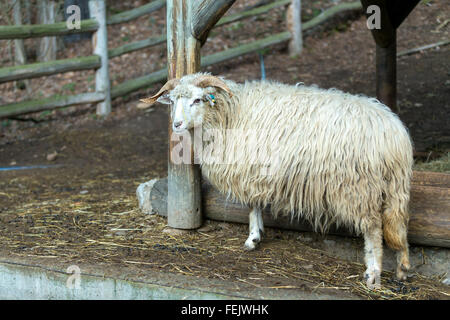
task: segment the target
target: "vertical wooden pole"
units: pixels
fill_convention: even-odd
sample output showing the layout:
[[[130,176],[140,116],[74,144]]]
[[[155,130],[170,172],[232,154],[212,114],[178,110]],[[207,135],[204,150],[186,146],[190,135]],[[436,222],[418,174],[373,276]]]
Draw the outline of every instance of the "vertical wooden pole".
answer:
[[[289,55],[294,56],[300,54],[302,50],[303,46],[302,32],[301,11],[301,0],[292,0],[292,1],[288,9],[287,18],[287,25],[292,37],[289,43]]]
[[[201,200],[201,176],[199,166],[193,163],[185,163],[177,164],[173,163],[171,157],[172,151],[179,142],[173,137],[171,120],[169,116],[169,151],[168,174],[168,226],[180,229],[194,229],[200,227],[202,223]],[[193,37],[191,31],[192,6],[194,1],[184,0],[167,0],[167,44],[168,66],[168,79],[181,78],[184,75],[200,71],[200,41]],[[192,142],[190,150],[183,150],[183,153],[190,151],[192,156],[188,158],[193,159],[193,133],[190,131],[190,137]]]
[[[106,19],[106,6],[104,0],[89,0],[89,8],[91,17],[97,20],[99,27],[93,36],[93,40],[94,54],[101,56],[101,67],[96,72],[96,92],[103,92],[105,95],[105,100],[97,104],[97,114],[103,116],[108,115],[111,111],[110,82],[109,78],[108,55],[107,30]]]
[[[391,39],[390,43],[385,47],[381,47],[378,43],[376,46],[376,90],[377,98],[386,105],[394,112],[398,113],[397,100],[397,88],[396,84],[397,80],[396,73],[396,53],[396,29],[393,28],[389,37]]]

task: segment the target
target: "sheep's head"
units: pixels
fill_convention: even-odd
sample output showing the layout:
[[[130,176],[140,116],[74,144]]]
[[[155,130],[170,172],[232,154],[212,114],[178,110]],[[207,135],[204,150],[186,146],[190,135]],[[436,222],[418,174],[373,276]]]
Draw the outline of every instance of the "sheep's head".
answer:
[[[170,104],[173,106],[171,114],[173,131],[179,133],[192,128],[201,124],[203,120],[203,117],[208,108],[215,107],[215,94],[218,90],[222,90],[226,92],[231,96],[232,94],[230,90],[223,80],[214,76],[207,74],[196,74],[184,76],[180,79],[175,79],[169,80],[154,96],[140,100],[146,103],[150,106],[157,101],[164,104]]]

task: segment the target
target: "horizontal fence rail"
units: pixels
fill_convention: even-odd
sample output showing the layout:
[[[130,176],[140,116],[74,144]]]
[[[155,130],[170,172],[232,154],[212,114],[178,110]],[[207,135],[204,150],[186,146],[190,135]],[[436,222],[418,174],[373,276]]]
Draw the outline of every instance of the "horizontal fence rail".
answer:
[[[105,94],[101,92],[94,92],[90,93],[85,93],[74,95],[65,96],[63,95],[57,95],[47,98],[32,100],[25,101],[8,104],[0,107],[0,117],[9,117],[29,113],[64,107],[81,104],[102,102],[105,98]]]
[[[99,68],[101,64],[101,58],[95,54],[91,56],[81,57],[57,60],[46,62],[34,63],[30,64],[7,67],[0,69],[0,83],[19,80],[51,75],[65,72],[95,69]]]

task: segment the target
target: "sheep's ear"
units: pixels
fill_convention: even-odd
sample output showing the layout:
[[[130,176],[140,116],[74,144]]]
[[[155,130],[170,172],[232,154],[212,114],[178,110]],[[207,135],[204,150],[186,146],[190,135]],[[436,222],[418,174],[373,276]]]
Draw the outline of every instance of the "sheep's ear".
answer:
[[[212,87],[220,88],[221,89],[225,91],[231,96],[233,95],[230,89],[223,80],[217,77],[210,75],[204,75],[199,77],[195,80],[194,85],[201,88]]]
[[[142,99],[139,101],[146,103],[149,107],[157,101],[159,102],[166,103],[161,101],[164,101],[162,100],[160,101],[159,98],[163,95],[172,90],[179,84],[180,80],[178,79],[171,79],[154,95],[148,98]]]
[[[159,97],[158,97],[156,101],[163,104],[171,104],[172,102],[170,98],[168,93],[166,93],[164,94]]]

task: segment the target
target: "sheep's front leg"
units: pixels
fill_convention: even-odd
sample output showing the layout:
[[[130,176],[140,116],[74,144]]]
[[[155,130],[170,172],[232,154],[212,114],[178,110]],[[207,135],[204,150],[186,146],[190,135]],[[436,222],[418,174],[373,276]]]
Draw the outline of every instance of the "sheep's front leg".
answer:
[[[249,216],[249,236],[245,243],[244,248],[244,249],[249,251],[255,249],[257,244],[261,241],[261,233],[264,232],[264,228],[263,224],[262,213],[261,209],[257,208],[253,208],[250,213]]]

